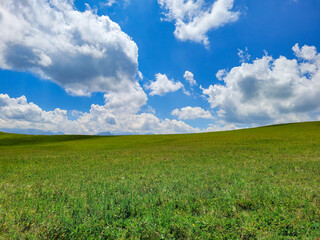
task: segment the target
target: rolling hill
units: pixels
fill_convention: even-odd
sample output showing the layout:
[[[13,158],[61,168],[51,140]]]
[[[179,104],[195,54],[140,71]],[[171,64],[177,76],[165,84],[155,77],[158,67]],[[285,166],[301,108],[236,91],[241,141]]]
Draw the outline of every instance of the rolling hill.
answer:
[[[117,136],[37,136],[0,133],[0,238],[7,239],[37,238],[42,239],[254,239],[320,239],[320,122],[311,122],[271,126],[241,130],[211,133],[172,135]]]

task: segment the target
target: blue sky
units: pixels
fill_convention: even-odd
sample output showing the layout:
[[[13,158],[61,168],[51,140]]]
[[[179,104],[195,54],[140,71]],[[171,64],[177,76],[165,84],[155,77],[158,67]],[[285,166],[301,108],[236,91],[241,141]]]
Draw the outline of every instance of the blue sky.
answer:
[[[320,3],[316,0],[234,0],[201,1],[165,0],[76,1],[57,0],[53,1],[43,0],[21,2],[17,0],[0,2],[0,25],[3,33],[0,38],[0,129],[22,129],[31,128],[71,134],[94,134],[108,131],[114,134],[173,133],[213,131],[287,122],[320,120],[320,45]]]

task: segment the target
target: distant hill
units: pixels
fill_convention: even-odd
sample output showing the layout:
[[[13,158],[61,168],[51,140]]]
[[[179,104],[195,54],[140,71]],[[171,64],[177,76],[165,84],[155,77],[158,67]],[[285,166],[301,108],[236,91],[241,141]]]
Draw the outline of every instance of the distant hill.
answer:
[[[37,129],[15,129],[5,128],[1,128],[0,131],[7,133],[21,134],[36,135],[65,135],[63,134],[65,133],[61,132],[45,131]]]

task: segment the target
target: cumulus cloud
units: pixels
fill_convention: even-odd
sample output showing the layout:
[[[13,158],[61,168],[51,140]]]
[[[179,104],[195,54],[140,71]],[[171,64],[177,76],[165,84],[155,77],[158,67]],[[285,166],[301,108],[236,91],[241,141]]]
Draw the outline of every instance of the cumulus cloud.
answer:
[[[57,108],[53,111],[44,111],[38,106],[32,102],[28,103],[26,97],[22,96],[18,98],[11,98],[6,94],[0,94],[0,128],[15,128],[19,126],[19,128],[32,128],[32,126],[36,126],[40,123],[43,130],[58,130],[53,128],[46,128],[52,125],[61,125],[68,124],[67,117],[67,111]]]
[[[202,43],[208,47],[209,41],[206,33],[212,29],[216,29],[228,23],[234,22],[238,20],[240,13],[236,11],[232,11],[234,4],[234,0],[217,0],[213,3],[208,6],[203,0],[158,0],[158,2],[165,11],[164,15],[166,20],[175,22],[175,29],[174,34],[176,38],[182,41],[190,40],[195,42]]]
[[[174,116],[177,116],[179,120],[180,119],[184,120],[191,119],[200,119],[198,118],[206,119],[210,119],[212,118],[212,114],[208,111],[205,110],[200,107],[192,107],[188,106],[180,109],[175,109],[170,113]]]
[[[306,45],[301,48],[300,48],[298,44],[295,44],[295,45],[292,49],[297,57],[302,59],[305,60],[312,60],[316,58],[317,56],[317,51],[315,46],[308,46]]]
[[[185,71],[184,76],[185,80],[192,86],[197,85],[197,84],[194,78],[194,74],[193,73],[189,71]]]
[[[151,90],[150,95],[152,96],[157,95],[162,96],[170,92],[174,92],[180,89],[184,89],[184,85],[180,82],[175,82],[167,78],[166,74],[161,74],[159,73],[155,75],[156,80],[150,83],[146,88]]]
[[[105,106],[107,108],[113,113],[117,114],[118,113],[124,113],[129,114],[138,112],[142,106],[146,105],[148,99],[146,94],[138,83],[134,83],[136,84],[132,86],[132,88],[126,91],[116,92],[110,92],[105,94],[104,97],[106,103]]]
[[[228,74],[227,70],[223,69],[219,70],[216,74],[216,78],[220,81],[224,81],[223,80],[226,76]]]
[[[97,105],[93,104],[88,112],[70,111],[70,115],[73,115],[74,120],[68,119],[68,111],[57,108],[53,111],[45,111],[35,104],[27,101],[25,96],[17,98],[11,98],[6,94],[0,94],[0,128],[13,129],[27,129],[29,128],[57,132],[63,132],[67,134],[94,134],[108,131],[114,134],[118,134],[139,133],[139,134],[154,133],[162,134],[167,133],[175,133],[198,132],[201,130],[192,127],[182,121],[172,120],[168,119],[160,120],[152,113],[138,113],[133,111],[131,107],[126,108],[121,105],[118,111],[118,101],[115,96],[110,96],[106,97],[106,105]],[[135,91],[142,96],[134,105],[144,104],[144,97],[138,86]],[[131,98],[129,97],[124,102],[128,104]],[[119,94],[118,98],[124,97]],[[136,107],[137,112],[140,107]]]
[[[83,12],[77,11],[70,0],[13,0],[9,1],[0,1],[0,23],[1,27],[0,44],[0,68],[18,71],[28,71],[50,80],[60,85],[69,93],[75,95],[89,95],[93,92],[104,92],[105,105],[92,104],[89,112],[81,112],[74,110],[69,112],[58,108],[53,111],[45,111],[35,104],[27,101],[26,97],[12,98],[5,94],[0,94],[0,128],[31,128],[49,131],[77,134],[93,134],[107,131],[118,134],[125,133],[171,133],[194,132],[199,130],[188,125],[181,121],[167,119],[159,120],[150,109],[148,113],[139,113],[148,100],[146,94],[139,84],[138,79],[143,79],[143,75],[138,69],[138,48],[129,36],[122,31],[118,24],[110,20],[109,16],[99,16],[89,8]],[[169,80],[165,75],[158,74],[157,81],[150,85],[153,94],[161,95],[183,88],[182,83]],[[107,5],[112,5],[116,1],[106,1]]]
[[[1,27],[0,44],[0,68],[21,71],[29,71],[39,75],[43,78],[51,80],[63,87],[70,93],[76,95],[89,95],[93,92],[101,92],[118,91],[135,87],[136,76],[138,69],[138,50],[137,46],[128,35],[123,32],[118,24],[114,22],[107,16],[100,16],[88,9],[84,12],[80,12],[74,9],[73,5],[67,0],[11,0],[9,1],[0,1],[0,23]]]
[[[202,89],[208,100],[212,108],[216,108],[219,118],[227,123],[263,124],[314,120],[319,113],[320,109],[320,55],[313,46],[303,46],[301,49],[297,43],[292,49],[298,58],[290,60],[283,56],[276,59],[267,55],[255,60],[251,63],[242,63],[241,66],[232,68],[227,74],[222,74],[225,85],[210,85],[208,89]]]

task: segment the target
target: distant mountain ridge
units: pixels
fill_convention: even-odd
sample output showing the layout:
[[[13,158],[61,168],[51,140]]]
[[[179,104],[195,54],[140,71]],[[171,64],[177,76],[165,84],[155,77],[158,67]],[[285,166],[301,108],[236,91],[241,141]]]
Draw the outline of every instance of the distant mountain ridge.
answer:
[[[16,129],[4,128],[0,128],[0,131],[7,133],[21,134],[36,135],[64,135],[64,133],[62,132],[44,131],[45,130],[35,129]]]
[[[20,134],[35,135],[65,135],[65,133],[61,132],[46,131],[38,129],[31,129],[33,128],[28,129],[24,129],[8,128],[0,128],[0,131],[6,133]],[[108,131],[104,132],[100,132],[94,135],[99,136],[110,136],[114,135],[110,132]]]

